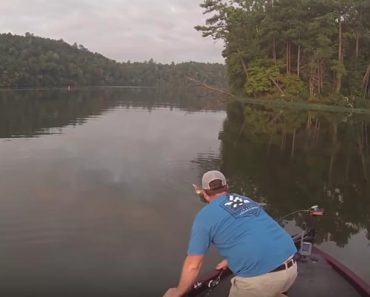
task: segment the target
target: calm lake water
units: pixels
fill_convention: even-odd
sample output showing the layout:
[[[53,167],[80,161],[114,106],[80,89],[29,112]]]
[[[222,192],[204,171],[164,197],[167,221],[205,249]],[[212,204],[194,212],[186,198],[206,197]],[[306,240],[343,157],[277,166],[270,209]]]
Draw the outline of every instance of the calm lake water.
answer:
[[[202,205],[193,193],[191,183],[198,183],[205,170],[218,168],[224,171],[229,178],[233,189],[267,203],[267,209],[276,218],[295,210],[318,204],[325,208],[327,213],[320,221],[318,240],[323,249],[334,255],[370,282],[370,194],[369,175],[368,119],[345,114],[327,114],[248,108],[244,110],[232,104],[226,110],[206,106],[220,106],[204,98],[167,96],[151,90],[89,89],[74,92],[52,91],[4,92],[0,94],[0,264],[0,295],[5,296],[54,296],[160,296],[168,287],[176,285],[186,251],[192,220]],[[301,217],[291,217],[285,223],[289,231],[294,232],[303,224]],[[216,252],[212,249],[204,270],[211,268],[219,259]]]

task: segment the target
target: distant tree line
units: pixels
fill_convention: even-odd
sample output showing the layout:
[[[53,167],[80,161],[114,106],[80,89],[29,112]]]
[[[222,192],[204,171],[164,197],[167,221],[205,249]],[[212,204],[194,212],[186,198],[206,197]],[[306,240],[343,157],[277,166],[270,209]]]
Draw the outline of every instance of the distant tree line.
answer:
[[[203,0],[201,6],[209,17],[204,25],[196,26],[197,30],[201,31],[205,37],[210,36],[224,41],[225,46],[223,54],[226,59],[228,77],[231,88],[236,92],[256,97],[302,97],[322,100],[330,98],[336,100],[344,97],[353,98],[369,98],[370,94],[370,0]]]
[[[145,62],[131,62],[119,63],[105,57],[100,54],[91,52],[83,46],[75,44],[70,45],[62,40],[55,40],[37,37],[29,33],[23,36],[9,34],[0,34],[0,88],[48,87],[109,85],[150,86],[168,88],[170,84],[180,86],[189,84],[186,79],[186,75],[218,86],[226,86],[225,66],[221,64],[198,63],[194,62],[165,64],[156,63],[152,60]]]

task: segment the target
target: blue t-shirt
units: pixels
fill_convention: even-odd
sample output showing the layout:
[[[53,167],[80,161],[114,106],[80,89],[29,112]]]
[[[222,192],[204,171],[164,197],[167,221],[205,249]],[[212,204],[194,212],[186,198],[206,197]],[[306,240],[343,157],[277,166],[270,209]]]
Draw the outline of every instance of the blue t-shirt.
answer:
[[[244,277],[251,277],[261,275],[271,271],[280,265],[291,256],[295,254],[297,250],[291,237],[284,229],[265,212],[261,206],[249,198],[235,194],[228,194],[219,197],[203,208],[196,217],[193,224],[191,237],[188,250],[188,255],[205,255],[211,243],[215,245],[219,252],[228,262],[230,270],[236,275]]]

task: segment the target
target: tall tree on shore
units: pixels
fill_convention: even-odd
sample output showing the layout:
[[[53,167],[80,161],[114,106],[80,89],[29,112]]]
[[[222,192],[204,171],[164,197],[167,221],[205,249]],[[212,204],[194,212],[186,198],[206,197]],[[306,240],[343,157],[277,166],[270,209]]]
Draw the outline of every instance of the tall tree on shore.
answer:
[[[210,16],[207,20],[205,25],[196,27],[203,35],[223,40],[225,47],[223,54],[226,59],[230,86],[236,91],[243,92],[251,74],[250,65],[262,60],[270,59],[277,65],[283,63],[284,68],[280,68],[280,82],[272,84],[270,91],[263,92],[263,96],[274,96],[276,88],[284,88],[281,84],[292,79],[304,82],[310,98],[319,99],[325,97],[355,96],[361,93],[361,82],[368,89],[369,81],[367,68],[370,62],[370,1],[366,0],[257,0],[231,0],[227,1],[204,0],[201,5],[206,15]],[[253,74],[256,74],[256,68],[253,68]],[[269,71],[261,68],[263,72]],[[280,92],[283,96],[286,92]]]

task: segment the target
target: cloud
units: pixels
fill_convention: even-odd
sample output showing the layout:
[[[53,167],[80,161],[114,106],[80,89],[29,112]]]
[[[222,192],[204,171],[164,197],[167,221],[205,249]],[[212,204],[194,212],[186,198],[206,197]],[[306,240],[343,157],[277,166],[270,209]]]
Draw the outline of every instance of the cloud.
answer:
[[[0,0],[0,26],[2,32],[10,32],[16,34],[23,34],[27,31],[39,36],[58,39],[62,38],[69,43],[75,42],[82,44],[90,50],[120,61],[140,61],[152,59],[161,62],[201,61],[208,62],[222,62],[222,43],[202,38],[200,33],[193,29],[194,25],[203,24],[205,19],[199,6],[200,0],[107,0],[103,1],[91,0]]]

